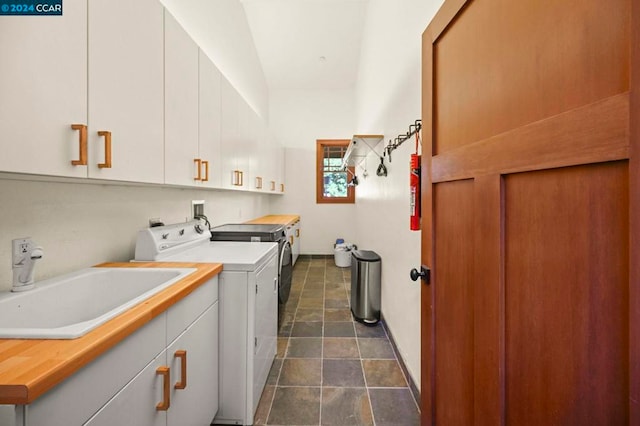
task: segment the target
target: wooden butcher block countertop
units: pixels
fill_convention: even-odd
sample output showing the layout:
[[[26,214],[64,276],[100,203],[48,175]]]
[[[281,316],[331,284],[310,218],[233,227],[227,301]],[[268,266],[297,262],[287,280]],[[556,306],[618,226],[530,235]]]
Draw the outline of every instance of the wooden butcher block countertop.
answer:
[[[300,219],[300,215],[267,215],[247,222],[245,223],[254,224],[275,224],[288,225],[292,224]]]
[[[25,339],[0,339],[0,404],[28,404],[70,376],[117,344],[157,316],[188,295],[222,270],[222,264],[206,263],[143,262],[139,263],[103,263],[96,267],[157,268],[196,268],[197,270],[179,281],[81,337],[69,340]]]

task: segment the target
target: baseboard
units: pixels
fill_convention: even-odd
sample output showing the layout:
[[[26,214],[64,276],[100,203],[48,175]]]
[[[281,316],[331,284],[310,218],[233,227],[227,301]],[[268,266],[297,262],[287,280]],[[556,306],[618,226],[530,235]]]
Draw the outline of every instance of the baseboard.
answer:
[[[405,364],[403,359],[399,351],[394,338],[381,312],[381,321],[387,333],[390,342],[394,351],[396,357],[400,365],[406,380],[408,384],[419,410],[421,409],[420,403],[421,399],[420,396],[420,392],[417,387]]]

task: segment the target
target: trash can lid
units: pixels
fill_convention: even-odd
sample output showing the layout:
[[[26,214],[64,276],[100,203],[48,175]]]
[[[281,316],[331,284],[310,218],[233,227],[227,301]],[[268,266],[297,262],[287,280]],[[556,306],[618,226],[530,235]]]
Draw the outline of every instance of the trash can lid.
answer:
[[[357,260],[371,262],[381,261],[381,259],[379,255],[373,251],[363,250],[355,250],[353,251],[352,252],[352,256],[356,258]]]

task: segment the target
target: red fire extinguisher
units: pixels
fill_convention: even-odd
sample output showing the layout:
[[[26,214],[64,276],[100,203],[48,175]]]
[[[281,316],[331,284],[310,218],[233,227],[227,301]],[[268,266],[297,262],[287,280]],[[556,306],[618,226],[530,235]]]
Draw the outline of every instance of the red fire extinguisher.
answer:
[[[416,153],[411,155],[410,160],[410,230],[415,231],[420,229],[421,218],[420,207],[420,178],[421,156]]]
[[[410,230],[415,231],[421,229],[421,192],[420,188],[421,166],[421,155],[418,154],[418,147],[420,143],[420,137],[419,135],[420,127],[417,127],[415,133],[415,153],[411,154],[410,161]]]

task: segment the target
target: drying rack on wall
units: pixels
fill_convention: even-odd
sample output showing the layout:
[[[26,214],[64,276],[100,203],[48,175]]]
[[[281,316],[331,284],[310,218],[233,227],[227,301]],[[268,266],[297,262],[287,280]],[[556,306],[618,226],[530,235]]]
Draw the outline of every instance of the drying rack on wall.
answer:
[[[365,159],[369,152],[373,152],[380,157],[382,156],[376,152],[375,148],[384,137],[384,135],[354,135],[351,140],[344,156],[341,168],[342,170],[346,170],[348,166],[355,166]]]
[[[391,153],[396,149],[401,146],[404,142],[420,131],[422,126],[422,119],[417,119],[414,123],[409,126],[409,131],[405,134],[399,134],[393,141],[390,139],[387,145],[383,150],[383,155],[388,157],[391,163]]]

